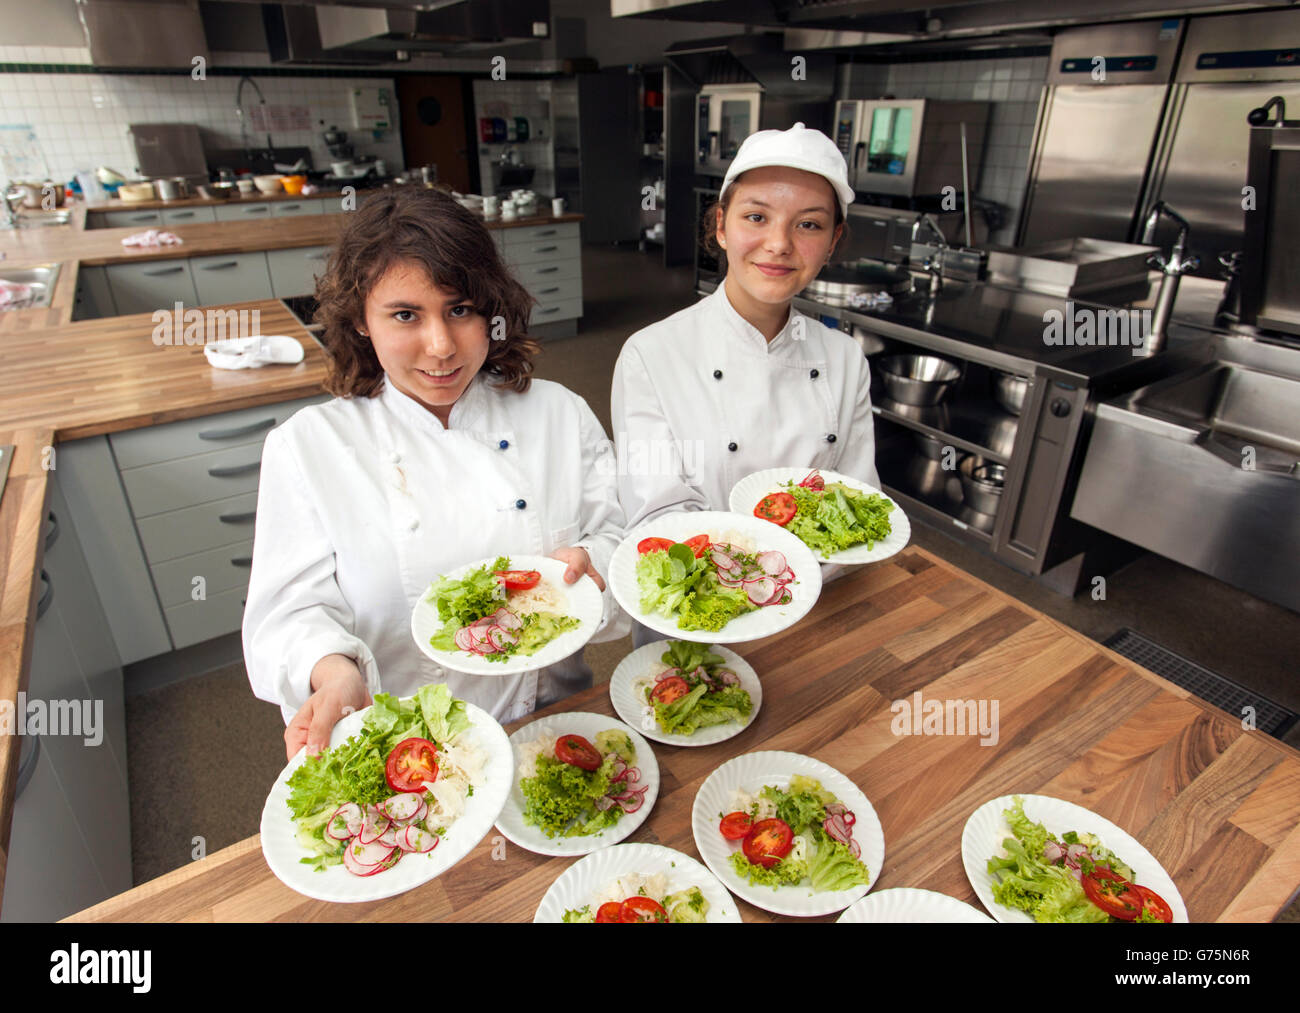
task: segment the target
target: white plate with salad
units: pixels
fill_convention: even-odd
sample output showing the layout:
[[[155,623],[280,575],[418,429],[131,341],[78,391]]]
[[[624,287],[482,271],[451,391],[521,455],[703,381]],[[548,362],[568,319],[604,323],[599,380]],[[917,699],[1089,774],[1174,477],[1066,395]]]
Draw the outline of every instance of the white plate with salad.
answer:
[[[762,702],[762,686],[754,669],[739,655],[725,647],[670,639],[647,644],[625,657],[614,670],[609,683],[611,701],[619,717],[650,739],[672,745],[703,746],[727,740],[743,732],[756,717]]]
[[[543,896],[533,923],[652,921],[675,923],[740,923],[736,902],[713,874],[697,860],[678,851],[657,844],[624,844],[608,847],[583,858],[561,874]]]
[[[469,563],[433,581],[412,612],[412,634],[421,651],[444,668],[475,675],[509,675],[548,667],[581,650],[598,628],[603,615],[602,594],[586,574],[573,584],[564,584],[565,562],[547,557],[519,555]]]
[[[856,785],[834,768],[811,757],[788,752],[762,751],[741,755],[720,766],[701,785],[692,808],[692,829],[697,848],[705,863],[733,894],[763,909],[783,915],[822,916],[848,907],[867,893],[881,874],[885,851],[883,829],[872,805]]]
[[[472,850],[486,835],[505,803],[513,774],[510,744],[501,726],[486,712],[471,703],[454,699],[444,684],[430,684],[403,700],[379,692],[372,706],[345,716],[333,729],[328,750],[311,759],[301,749],[280,774],[265,803],[260,826],[261,844],[268,866],[283,883],[307,897],[330,902],[365,902],[397,895],[439,876]]]
[[[880,490],[839,472],[782,467],[755,472],[737,482],[729,494],[729,506],[734,512],[761,517],[801,539],[822,561],[834,564],[863,564],[877,562],[899,553],[910,541],[910,522],[900,507]]]
[[[802,619],[816,603],[822,585],[820,568],[807,546],[784,529],[752,516],[719,511],[684,511],[657,517],[627,536],[616,549],[610,565],[609,583],[616,600],[634,619],[670,637],[707,643],[737,643],[762,638],[785,630]]]
[[[622,841],[644,823],[657,797],[660,781],[658,765],[649,745],[639,733],[616,718],[588,712],[554,714],[517,729],[509,738],[513,750],[514,774],[507,798],[497,820],[497,828],[513,843],[535,853],[552,856],[585,855]]]
[[[962,858],[967,876],[983,906],[1000,922],[1094,922],[1146,920],[1188,922],[1186,907],[1177,888],[1163,867],[1136,839],[1110,821],[1078,805],[1052,797],[1029,794],[996,798],[979,807],[968,820],[962,834]]]
[[[875,892],[853,904],[837,919],[837,923],[854,924],[885,923],[912,923],[921,924],[944,923],[969,923],[994,924],[993,919],[970,905],[944,894],[933,891],[915,888],[892,888]]]

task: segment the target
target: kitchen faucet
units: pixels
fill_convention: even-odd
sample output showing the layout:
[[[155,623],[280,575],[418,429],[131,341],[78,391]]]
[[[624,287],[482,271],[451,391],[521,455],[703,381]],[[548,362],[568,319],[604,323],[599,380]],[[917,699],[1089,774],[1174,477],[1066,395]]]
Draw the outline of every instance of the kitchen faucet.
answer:
[[[1190,228],[1186,220],[1163,201],[1158,201],[1152,208],[1146,220],[1141,242],[1149,246],[1153,241],[1161,216],[1167,217],[1179,226],[1178,236],[1167,258],[1158,252],[1148,257],[1148,264],[1162,272],[1162,279],[1153,314],[1151,330],[1146,343],[1146,354],[1153,354],[1163,349],[1167,335],[1167,329],[1182,275],[1195,270],[1199,265],[1199,257],[1187,255],[1187,245]]]
[[[931,277],[930,291],[935,294],[942,290],[943,277],[942,273],[944,252],[950,248],[941,230],[931,215],[921,212],[912,225],[909,259],[922,257],[921,266]],[[919,242],[920,231],[923,225],[928,226],[937,239],[938,247]]]
[[[240,129],[241,137],[246,153],[251,161],[254,156],[252,150],[242,104],[242,95],[245,84],[250,85],[256,92],[262,106],[266,105],[264,96],[260,88],[250,76],[244,75],[240,79],[237,86],[235,110],[240,122]],[[273,146],[268,122],[265,157],[274,159]]]

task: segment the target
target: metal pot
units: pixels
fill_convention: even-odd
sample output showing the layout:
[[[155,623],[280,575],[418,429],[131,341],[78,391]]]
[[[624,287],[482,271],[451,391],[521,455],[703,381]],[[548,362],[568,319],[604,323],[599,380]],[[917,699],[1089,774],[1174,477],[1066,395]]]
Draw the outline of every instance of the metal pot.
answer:
[[[16,182],[12,184],[12,189],[20,192],[22,196],[21,206],[30,209],[41,209],[42,187],[41,183],[27,182]]]
[[[905,269],[895,265],[832,265],[824,268],[802,293],[805,298],[831,306],[848,307],[854,295],[867,295],[883,291],[895,295],[903,295],[911,289],[911,274]]]
[[[944,447],[948,445],[939,438],[925,433],[918,432],[914,433],[918,448],[924,457],[931,460],[937,461],[942,459]]]
[[[991,515],[996,514],[1005,483],[1006,469],[1003,465],[989,461],[977,455],[968,455],[963,458],[958,467],[965,503],[978,512]]]
[[[993,374],[993,395],[997,403],[1007,411],[1016,416],[1020,416],[1032,379],[1001,371],[995,370]]]
[[[160,200],[169,201],[179,199],[182,195],[180,188],[174,179],[155,179],[153,182],[155,193]]]
[[[911,354],[886,356],[877,361],[876,366],[883,380],[888,396],[893,400],[904,404],[921,406],[938,404],[948,393],[961,375],[961,370],[956,364],[936,356]]]
[[[881,337],[855,324],[852,329],[852,336],[862,349],[864,356],[870,357],[884,351],[885,343]]]

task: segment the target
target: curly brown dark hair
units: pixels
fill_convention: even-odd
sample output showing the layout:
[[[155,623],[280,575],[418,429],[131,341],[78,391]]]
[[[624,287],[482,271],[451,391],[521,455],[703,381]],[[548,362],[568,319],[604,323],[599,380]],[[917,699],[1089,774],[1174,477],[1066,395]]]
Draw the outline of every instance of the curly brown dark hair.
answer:
[[[541,346],[526,333],[534,299],[506,268],[491,234],[480,219],[445,192],[407,185],[368,198],[357,211],[351,213],[316,288],[317,309],[312,320],[325,326],[320,338],[329,356],[326,389],[340,397],[373,397],[382,389],[383,372],[370,339],[359,332],[368,293],[394,264],[410,260],[422,266],[434,284],[452,289],[486,319],[504,321],[503,338],[494,335],[482,370],[497,377],[497,386],[525,393],[530,385],[534,358]]]
[[[732,182],[719,200],[709,204],[701,218],[699,240],[704,251],[719,261],[721,270],[725,273],[727,262],[725,251],[717,241],[716,232],[716,223],[717,211],[721,209],[724,219],[730,206],[735,184],[743,180],[747,172],[741,172]],[[849,227],[838,201],[833,195],[834,219],[832,229],[843,224],[844,230],[840,237],[839,243],[848,238]]]

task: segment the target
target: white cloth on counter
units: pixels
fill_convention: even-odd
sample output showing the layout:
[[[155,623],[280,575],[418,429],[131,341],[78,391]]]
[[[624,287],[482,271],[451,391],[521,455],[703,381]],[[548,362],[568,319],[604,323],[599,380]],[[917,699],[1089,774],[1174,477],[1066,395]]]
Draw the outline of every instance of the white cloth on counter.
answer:
[[[184,241],[174,233],[155,229],[154,228],[122,238],[121,243],[124,247],[134,247],[143,248],[176,245],[181,245]]]
[[[234,370],[259,367],[270,364],[295,364],[301,362],[305,355],[303,346],[293,337],[284,335],[256,335],[251,337],[228,339],[204,344],[204,351],[209,364],[215,368]]]
[[[256,696],[280,704],[287,723],[308,698],[312,668],[321,657],[338,652],[355,658],[370,690],[406,696],[428,682],[446,682],[456,696],[475,703],[503,722],[526,715],[539,705],[589,685],[590,671],[577,655],[544,670],[505,676],[474,676],[442,670],[417,647],[410,629],[412,609],[434,578],[468,562],[500,555],[546,555],[564,546],[585,547],[602,578],[623,532],[623,515],[617,499],[613,448],[586,402],[558,384],[535,379],[527,394],[493,387],[481,374],[453,406],[447,430],[426,407],[387,383],[376,397],[341,399],[304,409],[267,435],[262,461],[253,562],[242,630],[246,664]],[[606,589],[604,616],[596,639],[613,639],[627,632],[627,621]]]

